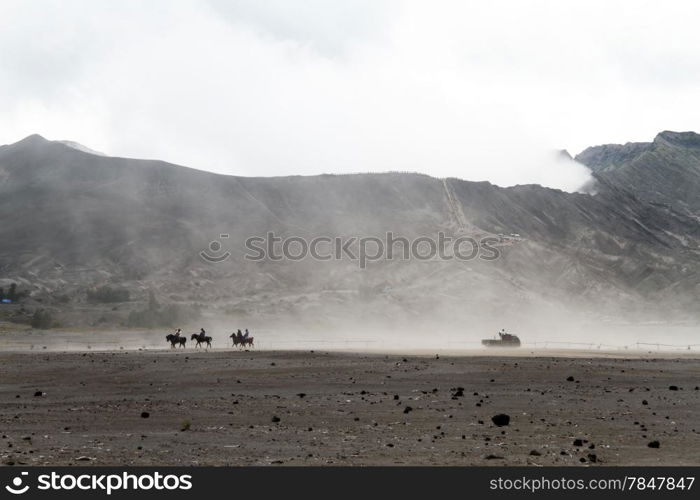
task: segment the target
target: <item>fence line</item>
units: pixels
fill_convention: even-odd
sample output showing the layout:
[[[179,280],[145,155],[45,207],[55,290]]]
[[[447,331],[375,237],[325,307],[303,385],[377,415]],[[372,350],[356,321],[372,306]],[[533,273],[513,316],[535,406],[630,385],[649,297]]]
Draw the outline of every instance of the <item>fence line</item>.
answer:
[[[644,350],[654,346],[657,350],[691,350],[699,350],[700,344],[676,344],[633,342],[628,344],[611,344],[595,342],[575,342],[548,340],[524,342],[520,346],[546,349],[552,347],[584,348],[591,350],[607,349],[612,350]],[[319,345],[347,345],[358,344],[368,346],[375,346],[396,344],[390,339],[385,340],[369,339],[335,340],[325,339],[292,340],[270,339],[261,339],[266,347],[272,347],[282,345],[314,344]],[[452,348],[467,347],[471,346],[482,347],[481,341],[457,340],[448,340],[447,347]],[[431,348],[440,348],[440,343],[431,344]]]
[[[528,346],[543,348],[558,346],[572,346],[586,347],[591,350],[606,348],[607,349],[627,350],[631,349],[642,350],[649,347],[654,347],[658,350],[670,348],[670,350],[697,350],[700,344],[669,344],[659,343],[637,342],[626,344],[610,344],[595,342],[579,342],[557,341],[543,340],[545,341],[524,342],[520,344],[525,347]],[[471,341],[449,341],[448,345],[456,344],[473,345],[481,345],[481,342]]]

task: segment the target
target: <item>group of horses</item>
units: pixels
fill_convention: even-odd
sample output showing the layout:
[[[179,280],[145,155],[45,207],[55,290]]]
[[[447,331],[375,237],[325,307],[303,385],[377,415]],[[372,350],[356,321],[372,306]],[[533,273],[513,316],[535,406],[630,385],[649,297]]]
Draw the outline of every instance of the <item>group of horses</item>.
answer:
[[[250,347],[254,347],[254,337],[249,337],[241,335],[239,330],[238,332],[234,332],[229,336],[232,340],[234,347],[245,348],[248,346]]]
[[[234,347],[245,348],[250,347],[254,347],[254,337],[242,337],[235,332],[230,335]],[[186,348],[187,337],[177,333],[166,335],[165,339],[171,344],[171,348],[181,347]],[[212,337],[201,334],[193,333],[190,338],[191,341],[196,341],[195,348],[205,345],[206,348],[211,348]]]
[[[171,348],[179,347],[186,348],[187,337],[177,333],[175,334],[169,334],[165,336],[166,341],[171,342]],[[204,344],[206,344],[206,347],[211,347],[212,337],[195,333],[191,335],[190,341],[196,341],[195,347],[199,347]]]

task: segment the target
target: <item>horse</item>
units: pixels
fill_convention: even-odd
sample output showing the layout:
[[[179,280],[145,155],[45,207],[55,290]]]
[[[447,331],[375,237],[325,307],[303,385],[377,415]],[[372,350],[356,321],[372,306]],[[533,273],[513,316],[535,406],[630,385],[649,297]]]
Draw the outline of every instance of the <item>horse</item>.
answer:
[[[212,346],[211,345],[212,337],[208,336],[201,336],[197,334],[192,334],[191,339],[196,341],[196,343],[195,347],[199,347],[201,343],[206,343],[208,348]]]
[[[238,336],[236,332],[235,332],[230,335],[233,343],[233,346],[237,346],[244,347],[247,345],[254,348],[254,337],[244,338]]]
[[[169,334],[165,337],[167,341],[171,343],[171,348],[175,348],[176,344],[184,348],[186,347],[186,341],[187,341],[186,337],[181,336],[173,334]]]
[[[230,337],[232,340],[232,346],[238,346],[241,342],[241,337],[236,334],[238,333],[234,332],[230,335]]]

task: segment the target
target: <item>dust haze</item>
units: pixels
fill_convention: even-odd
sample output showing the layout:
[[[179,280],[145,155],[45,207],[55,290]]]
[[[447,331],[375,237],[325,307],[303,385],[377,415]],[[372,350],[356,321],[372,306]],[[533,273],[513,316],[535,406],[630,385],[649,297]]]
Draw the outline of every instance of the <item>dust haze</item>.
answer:
[[[696,269],[700,230],[690,222],[696,207],[679,203],[677,211],[668,211],[663,203],[646,203],[620,189],[629,184],[625,169],[596,173],[562,153],[550,153],[548,162],[581,167],[595,188],[574,194],[533,184],[504,188],[489,183],[405,173],[272,177],[240,177],[203,172],[161,162],[115,158],[98,154],[88,148],[35,135],[0,149],[5,211],[17,214],[6,222],[2,250],[8,271],[0,284],[7,291],[13,282],[27,297],[2,309],[10,331],[21,331],[45,311],[52,317],[41,327],[85,332],[87,345],[92,331],[121,331],[131,347],[164,345],[164,335],[178,327],[197,332],[201,326],[214,336],[216,347],[228,346],[231,331],[248,328],[264,348],[297,348],[443,350],[475,348],[503,328],[521,337],[523,345],[616,350],[649,343],[674,349],[697,344]],[[351,238],[381,237],[390,233],[407,241],[469,238],[490,241],[497,258],[458,260],[450,253],[425,260],[419,255],[402,256],[400,245],[392,259],[383,254],[363,265],[344,255],[329,260],[284,258],[247,259],[246,239],[271,233],[282,239],[310,240],[320,236]],[[664,132],[641,150],[663,159],[668,153],[694,164],[695,136]],[[677,204],[677,187],[659,185],[655,197],[669,190]],[[31,199],[32,209],[17,210]],[[605,158],[618,153],[613,145]]]

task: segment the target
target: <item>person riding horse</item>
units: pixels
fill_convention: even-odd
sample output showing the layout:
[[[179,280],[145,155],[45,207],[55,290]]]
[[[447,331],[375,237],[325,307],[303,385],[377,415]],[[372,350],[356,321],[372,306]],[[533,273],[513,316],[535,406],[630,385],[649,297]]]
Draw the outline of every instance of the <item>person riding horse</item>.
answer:
[[[200,330],[199,334],[192,334],[191,340],[193,340],[197,342],[196,347],[203,343],[206,343],[207,347],[211,347],[211,344],[212,338],[207,336],[205,330],[201,327]]]
[[[249,336],[250,334],[247,328],[244,335],[239,328],[236,332],[234,332],[229,336],[232,340],[233,346],[238,346],[244,348],[247,346],[254,347],[254,337]]]
[[[174,334],[170,334],[166,335],[166,340],[171,343],[171,348],[175,348],[176,345],[184,348],[186,347],[186,337],[181,336],[181,329],[178,328]]]

